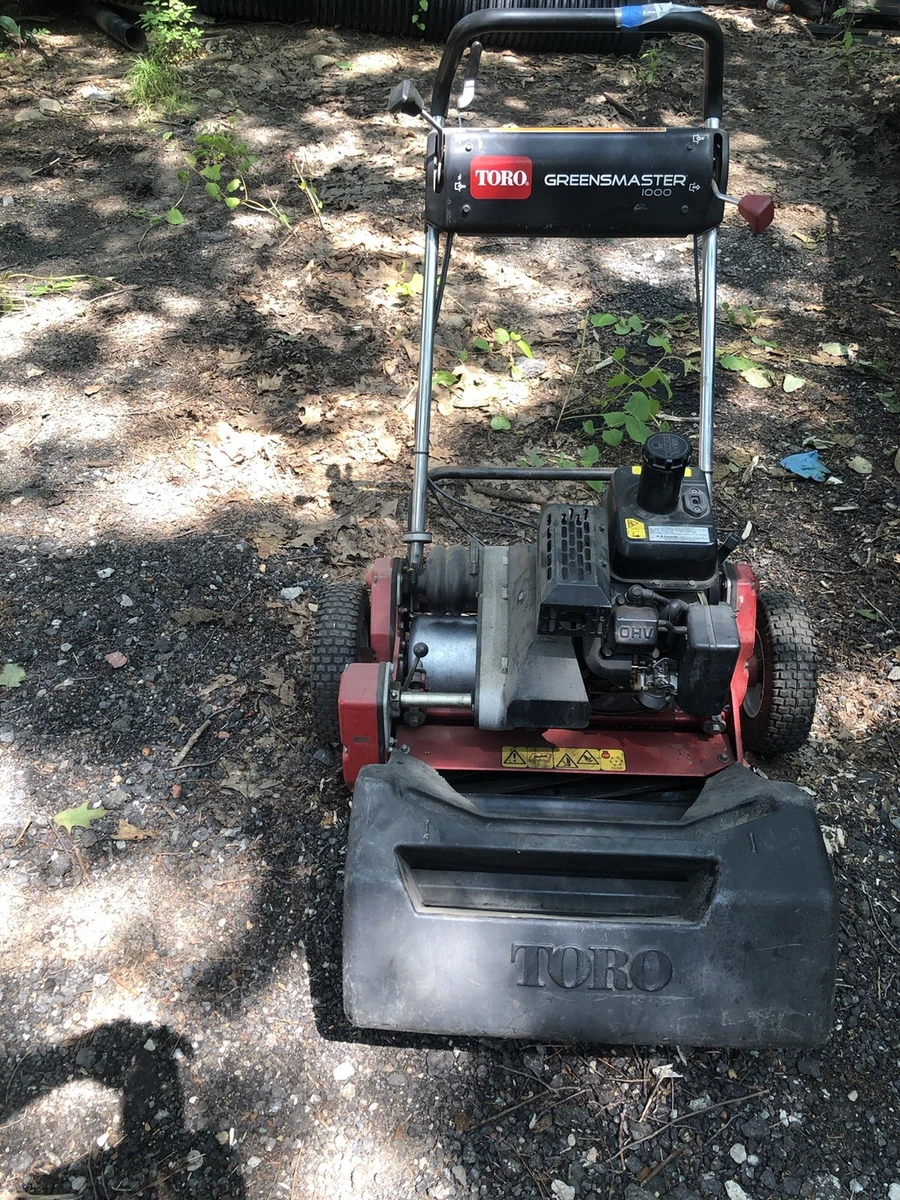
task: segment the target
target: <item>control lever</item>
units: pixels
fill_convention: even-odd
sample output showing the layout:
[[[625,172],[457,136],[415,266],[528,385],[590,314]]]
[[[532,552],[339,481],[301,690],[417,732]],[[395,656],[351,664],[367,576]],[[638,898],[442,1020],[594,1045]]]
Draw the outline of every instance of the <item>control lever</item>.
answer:
[[[475,96],[475,87],[483,49],[482,42],[476,41],[470,45],[465,74],[461,91],[456,106],[458,110],[464,110],[472,104]]]
[[[399,83],[392,89],[388,102],[388,112],[393,115],[400,113],[410,116],[422,116],[440,135],[442,131],[441,124],[425,110],[425,104],[423,98],[414,81],[410,79],[405,79]]]
[[[408,672],[402,690],[409,690],[411,684],[416,674],[420,667],[421,661],[427,656],[429,649],[427,645],[423,642],[417,642],[412,647],[412,652],[414,659],[413,663]]]
[[[437,135],[433,167],[434,185],[436,189],[440,186],[443,167],[444,143],[444,132],[442,123],[425,110],[424,101],[414,81],[410,79],[405,79],[396,85],[391,91],[388,102],[388,111],[393,115],[400,113],[410,116],[420,116],[434,129]]]
[[[712,187],[714,195],[719,199],[727,203],[737,206],[740,214],[747,222],[754,233],[762,233],[769,227],[774,219],[775,211],[774,199],[770,196],[759,194],[747,194],[739,199],[721,192],[713,180]]]

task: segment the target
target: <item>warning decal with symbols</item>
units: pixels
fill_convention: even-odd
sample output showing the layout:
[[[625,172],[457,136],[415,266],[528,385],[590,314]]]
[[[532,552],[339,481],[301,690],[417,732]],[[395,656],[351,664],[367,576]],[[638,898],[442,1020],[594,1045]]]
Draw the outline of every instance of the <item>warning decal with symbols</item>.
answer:
[[[556,749],[548,747],[503,746],[501,756],[502,766],[512,768],[529,768],[546,770],[623,771],[627,770],[625,755],[621,749],[601,748],[566,748]]]

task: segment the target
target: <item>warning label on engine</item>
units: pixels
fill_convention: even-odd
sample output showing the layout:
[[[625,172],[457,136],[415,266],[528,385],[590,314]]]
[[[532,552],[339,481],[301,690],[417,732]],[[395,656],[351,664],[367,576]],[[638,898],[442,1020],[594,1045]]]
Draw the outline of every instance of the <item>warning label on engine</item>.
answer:
[[[627,770],[625,755],[622,750],[609,748],[565,748],[514,746],[503,746],[501,756],[502,766],[521,769],[601,771],[623,771]]]
[[[708,528],[688,525],[649,525],[649,540],[653,542],[707,545],[711,543],[711,536]]]

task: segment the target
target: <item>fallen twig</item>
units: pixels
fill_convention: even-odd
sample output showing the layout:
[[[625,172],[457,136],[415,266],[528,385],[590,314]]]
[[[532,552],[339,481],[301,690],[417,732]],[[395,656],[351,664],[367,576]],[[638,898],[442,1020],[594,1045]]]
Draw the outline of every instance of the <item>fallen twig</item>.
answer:
[[[207,718],[191,736],[174,759],[172,765],[174,769],[180,766],[202,736],[211,725],[211,718]]]
[[[744,1095],[744,1096],[711,1104],[683,1115],[663,1125],[652,1133],[631,1142],[617,1150],[615,1154],[605,1160],[605,1164],[611,1164],[624,1152],[656,1138],[662,1133],[672,1127],[683,1123],[693,1118],[715,1110],[744,1103],[752,1099],[768,1094],[769,1089],[761,1089]]]
[[[521,1101],[483,1120],[472,1127],[472,1131],[479,1129],[486,1125],[494,1124],[517,1110],[543,1098],[536,1094],[534,1094]],[[541,1107],[541,1112],[547,1111],[588,1091],[587,1087],[573,1090],[571,1095],[565,1096],[551,1104]]]

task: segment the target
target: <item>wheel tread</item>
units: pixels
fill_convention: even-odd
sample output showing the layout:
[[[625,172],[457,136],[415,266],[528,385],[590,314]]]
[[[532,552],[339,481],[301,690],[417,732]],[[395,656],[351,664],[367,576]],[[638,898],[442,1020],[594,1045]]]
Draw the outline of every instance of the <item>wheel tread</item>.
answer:
[[[312,721],[315,733],[320,741],[331,744],[340,742],[340,731],[338,701],[341,677],[346,667],[359,659],[360,643],[367,635],[368,594],[364,585],[357,583],[329,585],[320,599],[316,619],[310,667],[310,678]]]
[[[796,751],[807,739],[815,712],[817,689],[817,659],[814,635],[808,616],[796,597],[786,589],[766,589],[758,594],[757,627],[761,640],[768,643],[771,661],[768,665],[771,675],[765,686],[759,713],[754,717],[743,714],[742,725],[745,746],[763,757],[770,758]]]

